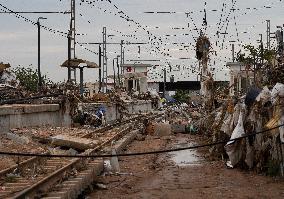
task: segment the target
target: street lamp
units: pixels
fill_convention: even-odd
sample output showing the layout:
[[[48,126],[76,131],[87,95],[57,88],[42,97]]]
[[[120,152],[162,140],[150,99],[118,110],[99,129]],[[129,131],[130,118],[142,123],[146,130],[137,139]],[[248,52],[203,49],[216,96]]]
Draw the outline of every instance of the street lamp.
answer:
[[[42,79],[40,69],[40,20],[42,19],[46,19],[48,18],[40,17],[39,17],[37,21],[38,33],[38,90],[40,90],[42,85]]]

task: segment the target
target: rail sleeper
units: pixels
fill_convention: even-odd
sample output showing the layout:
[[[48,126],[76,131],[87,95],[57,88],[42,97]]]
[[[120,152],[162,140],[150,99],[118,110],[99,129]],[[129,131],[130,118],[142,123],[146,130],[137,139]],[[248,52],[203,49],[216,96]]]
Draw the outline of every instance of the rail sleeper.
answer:
[[[52,197],[57,197],[61,199],[68,199],[77,198],[80,193],[88,187],[96,178],[103,170],[103,159],[99,159],[95,160],[87,164],[88,169],[80,173],[75,177],[71,178],[64,182],[60,185],[58,187],[60,190],[49,193],[46,197],[43,197],[43,199],[48,199]]]

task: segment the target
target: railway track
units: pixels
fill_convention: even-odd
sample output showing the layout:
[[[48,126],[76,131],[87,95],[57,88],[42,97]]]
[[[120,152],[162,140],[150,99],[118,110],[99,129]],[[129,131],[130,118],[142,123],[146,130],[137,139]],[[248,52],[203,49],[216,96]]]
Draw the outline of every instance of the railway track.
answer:
[[[78,192],[83,190],[76,189],[76,182],[80,184],[89,183],[83,176],[99,175],[93,172],[99,167],[103,167],[103,159],[98,159],[94,160],[90,159],[74,158],[70,159],[64,158],[40,158],[34,157],[10,168],[0,171],[1,183],[0,198],[42,198],[46,196],[51,199],[54,198],[72,198],[70,197],[49,196],[45,193],[47,193],[59,184],[68,189],[72,189]],[[161,115],[147,115],[142,117],[140,116],[118,123],[97,129],[93,132],[83,135],[82,138],[92,138],[96,133],[101,133],[101,144],[80,154],[81,155],[94,155],[104,148],[108,146],[111,142],[119,139],[143,122],[143,118],[152,119]],[[71,181],[64,185],[64,181],[71,178],[77,178],[77,180]],[[9,176],[9,174],[18,172],[20,175],[15,175]],[[60,192],[56,193],[60,195]]]
[[[8,174],[12,173],[16,170],[23,170],[26,168],[33,167],[35,163],[36,164],[42,163],[42,158],[37,157],[33,157],[20,162],[16,165],[11,166],[11,167],[0,171],[0,179],[4,177]],[[99,134],[110,130],[115,128],[115,127],[123,125],[129,123],[137,121],[142,119],[141,116],[138,116],[133,118],[125,120],[121,122],[117,122],[113,124],[98,128],[91,132],[84,134],[79,137],[84,138],[93,138],[94,136]],[[147,117],[146,115],[145,117]]]

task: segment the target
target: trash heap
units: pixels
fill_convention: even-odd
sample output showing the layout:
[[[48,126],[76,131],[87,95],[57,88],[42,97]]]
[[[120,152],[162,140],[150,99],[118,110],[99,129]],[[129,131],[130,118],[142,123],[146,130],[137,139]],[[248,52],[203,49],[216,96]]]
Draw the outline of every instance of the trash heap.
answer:
[[[107,109],[99,104],[115,103],[118,112],[122,119],[130,117],[126,104],[142,100],[148,100],[152,102],[153,107],[158,108],[160,100],[158,93],[148,92],[143,93],[139,92],[131,92],[127,93],[124,88],[117,88],[107,93],[96,93],[89,97],[85,97],[80,94],[79,85],[72,82],[62,82],[60,83],[44,82],[40,88],[37,87],[37,81],[32,73],[32,80],[27,82],[20,80],[22,76],[16,76],[17,73],[9,70],[11,64],[6,64],[0,63],[0,105],[9,104],[59,104],[64,113],[67,109],[75,123],[83,125],[99,126],[104,123],[104,114]],[[100,106],[94,106],[92,109],[84,110],[78,106],[79,103],[84,104],[92,104],[96,103]],[[24,75],[25,79],[31,80]]]
[[[267,86],[262,89],[256,88],[251,88],[246,95],[238,99],[230,98],[220,107],[201,120],[200,123],[206,122],[207,129],[204,131],[209,134],[211,132],[212,141],[226,141],[244,136],[248,134],[265,131],[269,129],[274,129],[269,131],[250,136],[246,138],[234,141],[227,142],[226,146],[217,145],[211,148],[210,151],[213,156],[218,156],[224,158],[228,157],[227,167],[228,166],[232,168],[237,167],[251,169],[255,169],[260,172],[267,172],[271,174],[283,174],[284,146],[284,126],[277,127],[284,124],[284,84],[278,83],[270,91]],[[200,125],[199,127],[199,131],[205,130]]]
[[[79,106],[74,117],[74,122],[83,125],[88,125],[97,127],[106,124],[106,121],[104,121],[106,112],[110,112],[114,109],[111,109],[115,107],[115,111],[119,114],[119,120],[123,120],[129,118],[133,116],[129,111],[127,107],[129,104],[147,100],[151,102],[153,109],[158,109],[159,105],[160,99],[158,94],[152,92],[140,93],[129,93],[125,92],[125,90],[121,88],[116,88],[118,89],[112,91],[108,93],[100,93],[96,94],[92,97],[83,99],[79,102]],[[133,115],[139,114],[138,112]],[[110,106],[112,108],[106,108]],[[112,113],[108,113],[111,115]]]

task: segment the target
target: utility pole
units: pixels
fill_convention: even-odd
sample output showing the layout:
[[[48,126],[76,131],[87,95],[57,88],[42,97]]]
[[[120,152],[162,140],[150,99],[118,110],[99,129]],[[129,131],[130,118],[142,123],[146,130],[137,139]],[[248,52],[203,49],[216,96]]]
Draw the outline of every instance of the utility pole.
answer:
[[[123,66],[121,65],[124,64],[123,61],[124,57],[123,46],[124,40],[121,40],[121,51],[120,58],[121,58],[120,62],[120,66]],[[121,67],[121,73],[120,71],[121,75],[123,72],[123,68]],[[119,82],[120,84],[120,81]]]
[[[102,70],[103,68],[102,76],[103,90],[105,92],[107,92],[107,60],[106,45],[107,47],[106,40],[107,37],[106,32],[106,27],[103,27],[103,61],[102,65],[103,63]]]
[[[76,13],[76,4],[75,0],[71,0],[71,14],[70,27],[69,34],[70,44],[70,48],[68,50],[68,55],[70,55],[70,60],[68,56],[69,61],[76,58],[76,49],[75,51],[76,43],[76,37],[75,39],[76,33],[75,19]],[[68,76],[69,81],[73,81],[76,82],[76,69],[74,68],[69,67]],[[72,76],[72,72],[73,74],[73,79]],[[70,77],[69,79],[69,75],[70,73]]]
[[[163,71],[164,73],[164,77],[163,90],[163,96],[165,99],[166,93],[166,85],[167,77],[166,79],[167,72],[165,67]]]
[[[118,84],[120,87],[120,81],[121,83],[120,78],[120,74],[119,70],[120,72],[119,65],[119,56],[120,58],[119,54],[116,59],[117,59],[117,69],[118,73],[117,71],[118,77]]]
[[[125,62],[125,52],[123,48],[122,54],[122,58],[121,56],[122,62],[123,65]],[[124,73],[123,69],[122,68],[122,73]]]
[[[38,35],[38,91],[41,91],[42,85],[41,69],[40,64],[40,19],[46,19],[48,18],[40,17],[39,17],[37,21]]]
[[[101,57],[102,59],[101,45],[99,45],[99,92],[101,92],[102,84],[102,63],[101,60],[102,62]]]
[[[281,30],[276,31],[275,36],[277,40],[278,44],[278,53],[281,59],[283,56],[283,51],[284,47],[283,38],[284,34],[283,36],[283,27],[281,26],[275,26]]]
[[[70,65],[71,55],[71,31],[69,30],[67,38],[68,38],[68,82],[71,82],[71,69]]]
[[[260,35],[260,42],[261,56],[261,61],[262,67],[264,62],[264,56],[263,58],[264,54],[263,40],[263,35],[262,34],[258,34]]]
[[[270,20],[266,20],[267,22],[267,32],[266,30],[267,34],[267,49],[270,50],[270,38],[271,40],[270,36],[271,32],[269,31],[271,31],[270,26]]]
[[[256,85],[256,58],[254,54],[253,61],[254,61],[253,65],[254,71],[253,69],[254,77],[254,85]]]
[[[82,98],[84,93],[83,80],[83,68],[85,67],[81,67],[79,68],[80,74],[80,94]]]
[[[114,89],[116,86],[116,78],[115,65],[115,59],[117,58],[113,58],[113,74],[114,78],[113,76],[114,82]]]
[[[235,46],[236,45],[232,44],[232,62],[235,62]]]

